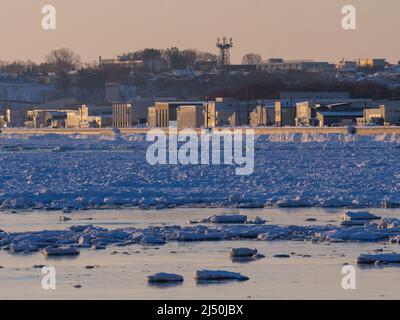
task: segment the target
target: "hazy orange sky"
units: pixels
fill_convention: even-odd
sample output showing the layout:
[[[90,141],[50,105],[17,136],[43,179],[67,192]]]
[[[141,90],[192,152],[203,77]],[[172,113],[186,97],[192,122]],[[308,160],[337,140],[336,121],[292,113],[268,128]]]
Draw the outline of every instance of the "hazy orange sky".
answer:
[[[341,58],[385,57],[394,62],[400,61],[400,0],[394,0],[205,0],[1,0],[0,21],[0,60],[32,59],[39,62],[52,49],[67,46],[79,54],[85,62],[97,60],[99,55],[106,57],[113,57],[121,53],[147,47],[164,48],[175,46],[182,48],[193,48],[217,53],[215,46],[216,38],[223,35],[232,36],[235,46],[232,51],[232,61],[236,63],[241,62],[241,57],[247,52],[259,52],[264,58],[273,57],[325,60],[333,62]],[[341,7],[347,4],[354,4],[357,9],[357,31],[346,31],[341,28]],[[57,10],[57,31],[44,31],[41,27],[41,8],[47,4],[53,4]]]

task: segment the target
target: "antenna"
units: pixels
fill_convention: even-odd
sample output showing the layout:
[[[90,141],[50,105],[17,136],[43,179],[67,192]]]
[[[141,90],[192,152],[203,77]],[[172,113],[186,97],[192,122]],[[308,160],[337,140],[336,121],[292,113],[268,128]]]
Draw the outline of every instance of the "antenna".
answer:
[[[222,40],[218,36],[217,41],[216,47],[219,48],[220,52],[218,59],[218,63],[221,65],[229,65],[230,63],[230,50],[233,46],[233,42],[231,37],[228,42],[227,37],[223,37]]]

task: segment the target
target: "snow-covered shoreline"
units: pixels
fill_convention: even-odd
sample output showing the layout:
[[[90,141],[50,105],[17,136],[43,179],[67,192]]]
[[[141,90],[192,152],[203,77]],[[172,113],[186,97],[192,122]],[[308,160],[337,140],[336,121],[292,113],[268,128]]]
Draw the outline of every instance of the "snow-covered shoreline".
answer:
[[[22,210],[27,209],[50,210],[107,209],[125,207],[137,207],[142,209],[184,207],[242,208],[283,207],[400,207],[400,135],[360,136],[332,134],[284,134],[286,135],[258,136],[255,146],[255,169],[252,175],[244,177],[235,176],[235,166],[224,165],[194,166],[170,165],[148,165],[145,155],[149,143],[145,141],[145,135],[91,136],[73,135],[67,136],[45,135],[0,135],[0,162],[2,174],[0,178],[0,210]]]

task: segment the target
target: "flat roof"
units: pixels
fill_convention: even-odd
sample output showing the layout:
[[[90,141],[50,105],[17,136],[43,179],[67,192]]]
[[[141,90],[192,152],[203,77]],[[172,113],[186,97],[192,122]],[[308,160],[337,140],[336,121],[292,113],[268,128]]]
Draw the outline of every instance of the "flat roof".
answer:
[[[363,112],[361,111],[348,111],[344,112],[336,111],[319,111],[318,113],[324,116],[363,116]]]

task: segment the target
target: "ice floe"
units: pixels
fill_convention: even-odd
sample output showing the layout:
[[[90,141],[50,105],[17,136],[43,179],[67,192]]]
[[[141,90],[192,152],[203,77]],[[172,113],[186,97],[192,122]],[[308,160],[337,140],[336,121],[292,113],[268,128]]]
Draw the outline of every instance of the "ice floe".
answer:
[[[357,263],[360,264],[375,264],[376,262],[385,263],[400,263],[400,254],[390,253],[388,254],[364,254],[360,255],[357,259]]]
[[[231,249],[230,250],[230,256],[234,258],[251,257],[255,256],[258,252],[257,249],[243,248],[233,248]]]
[[[43,254],[46,256],[73,256],[78,255],[80,254],[79,250],[78,250],[74,248],[46,248],[43,250]]]
[[[195,274],[195,279],[198,281],[219,281],[230,280],[245,281],[249,280],[249,278],[239,273],[227,271],[217,270],[197,270]]]
[[[247,222],[247,216],[245,215],[213,215],[213,216],[206,218],[198,220],[193,220],[189,222],[193,224],[198,223],[202,223],[227,224],[243,224]],[[257,222],[259,221],[258,219]]]
[[[156,273],[156,274],[148,276],[147,278],[149,283],[164,283],[179,282],[183,282],[184,280],[183,276],[175,274],[167,273]]]
[[[345,211],[345,212],[341,214],[341,219],[344,221],[357,221],[361,220],[363,221],[374,220],[378,220],[382,218],[368,212],[361,212]]]
[[[110,246],[121,247],[132,245],[153,246],[160,246],[170,242],[228,241],[251,239],[261,241],[307,241],[323,243],[336,242],[375,242],[382,241],[390,243],[400,243],[400,220],[393,218],[385,218],[380,220],[366,220],[362,225],[346,226],[329,224],[325,225],[314,225],[302,226],[298,225],[248,224],[217,224],[208,226],[200,224],[185,226],[174,225],[156,226],[150,226],[143,228],[128,227],[115,229],[108,229],[93,225],[73,225],[64,230],[48,230],[28,232],[18,232],[8,233],[4,231],[0,232],[0,248],[14,254],[25,254],[39,251],[44,249],[49,250],[56,250],[64,248],[101,250]],[[235,256],[246,255],[256,255],[255,249],[240,248],[232,250],[231,254]]]

